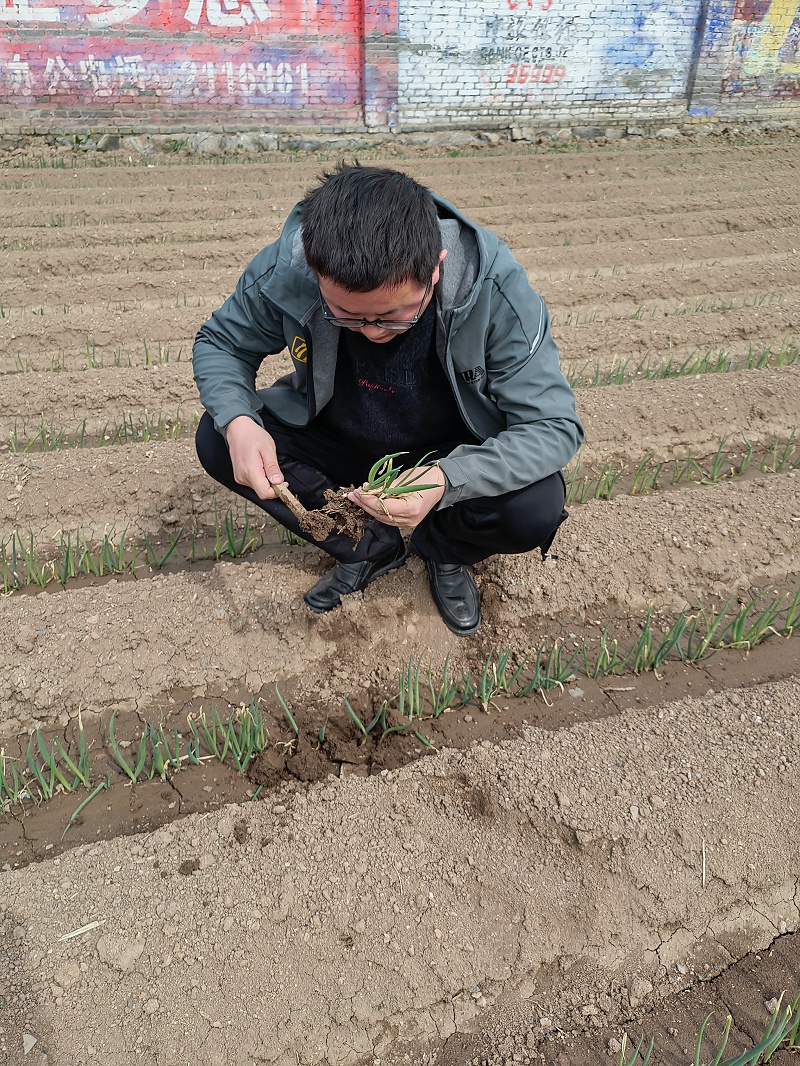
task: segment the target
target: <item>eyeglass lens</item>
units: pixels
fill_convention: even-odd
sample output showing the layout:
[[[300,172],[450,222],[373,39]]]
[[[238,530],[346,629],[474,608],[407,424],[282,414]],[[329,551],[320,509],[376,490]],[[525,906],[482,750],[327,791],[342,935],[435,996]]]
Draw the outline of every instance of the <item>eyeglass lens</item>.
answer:
[[[333,315],[323,297],[322,298],[324,316],[332,324],[355,328],[361,328],[370,325],[389,330],[404,330],[416,324],[421,316],[423,307],[431,289],[433,279],[429,279],[416,315],[411,320],[389,319],[378,318],[373,320],[364,318],[360,319],[337,316]]]

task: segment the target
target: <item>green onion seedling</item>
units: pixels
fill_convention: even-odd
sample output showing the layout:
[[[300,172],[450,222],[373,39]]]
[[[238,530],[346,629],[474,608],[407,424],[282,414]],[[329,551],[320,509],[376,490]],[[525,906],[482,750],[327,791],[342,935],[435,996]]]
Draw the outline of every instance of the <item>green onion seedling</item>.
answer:
[[[384,456],[373,465],[362,487],[363,491],[381,498],[397,497],[408,493],[422,491],[439,487],[434,484],[419,484],[420,480],[424,475],[426,469],[425,462],[433,453],[427,453],[408,471],[394,467],[394,460],[407,452],[401,451]]]
[[[450,709],[458,693],[458,683],[451,683],[448,677],[450,653],[445,656],[441,677],[437,688],[434,684],[432,670],[432,666],[429,662],[428,671],[428,679],[434,718],[438,718],[441,714]]]
[[[299,729],[296,721],[278,688],[277,683],[275,686],[275,691],[284,713],[289,722],[295,737],[299,737]]]
[[[355,724],[363,737],[367,737],[369,731],[354,710],[346,697],[343,697],[344,703],[348,714]]]

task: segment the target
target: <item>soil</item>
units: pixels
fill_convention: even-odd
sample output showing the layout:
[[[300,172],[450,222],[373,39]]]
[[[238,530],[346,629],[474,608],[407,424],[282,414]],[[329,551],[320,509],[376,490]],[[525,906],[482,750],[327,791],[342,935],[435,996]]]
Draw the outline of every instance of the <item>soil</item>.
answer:
[[[517,660],[556,638],[568,649],[597,648],[605,625],[628,646],[648,612],[664,629],[683,611],[793,593],[800,582],[798,479],[793,444],[781,469],[761,460],[775,440],[792,443],[800,411],[797,137],[787,133],[747,141],[651,142],[551,151],[517,145],[472,152],[386,149],[381,159],[411,172],[507,240],[548,302],[566,372],[583,375],[576,399],[588,431],[580,474],[598,476],[606,463],[626,467],[617,495],[576,504],[556,543],[557,560],[496,556],[475,568],[485,622],[471,639],[454,638],[439,621],[420,561],[413,559],[323,617],[306,611],[301,596],[329,565],[315,548],[287,543],[273,525],[215,489],[197,463],[190,437],[200,411],[191,377],[191,338],[326,161],[323,156],[161,160],[151,165],[109,155],[16,156],[2,167],[4,275],[0,327],[0,543],[32,537],[42,561],[56,559],[64,535],[97,549],[106,534],[137,549],[139,562],[111,578],[76,577],[15,591],[0,602],[6,638],[0,672],[0,735],[7,758],[25,750],[32,727],[74,746],[79,712],[91,742],[92,784],[112,780],[74,819],[83,791],[0,813],[0,1047],[10,1063],[291,1064],[444,1064],[616,1060],[615,1041],[655,1033],[660,1062],[685,1062],[706,1012],[734,1012],[736,1050],[760,1035],[772,997],[798,991],[800,692],[796,633],[749,652],[724,652],[695,667],[669,662],[657,676],[576,677],[563,693],[460,707],[408,734],[364,740],[343,702],[366,722],[393,692],[409,660],[478,676],[488,657],[510,649]],[[243,774],[214,761],[128,787],[107,743],[110,716],[130,752],[147,722],[186,731],[188,715],[213,706],[225,713],[260,698],[273,745]],[[724,439],[725,471],[631,495],[633,472],[645,455],[708,469]],[[735,372],[647,381],[646,368],[707,354],[729,360]],[[238,558],[218,550],[225,515],[256,542]],[[591,387],[588,381],[624,366],[625,384]],[[285,353],[261,368],[262,384],[288,369]],[[745,477],[734,477],[749,441],[755,452]],[[295,737],[275,691],[276,683],[299,728]],[[183,531],[163,568],[158,558]]]
[[[325,506],[308,512],[285,484],[275,486],[276,494],[289,508],[298,520],[300,528],[312,538],[322,541],[335,529],[340,533],[352,538],[354,550],[362,537],[369,517],[363,510],[347,500],[346,495],[355,486],[343,486],[337,490],[329,489],[324,492]]]

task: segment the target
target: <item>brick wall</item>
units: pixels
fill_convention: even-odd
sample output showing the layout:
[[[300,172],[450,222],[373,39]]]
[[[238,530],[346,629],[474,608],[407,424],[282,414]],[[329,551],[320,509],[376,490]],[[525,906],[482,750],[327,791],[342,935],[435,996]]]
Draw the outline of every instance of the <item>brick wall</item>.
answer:
[[[674,120],[722,116],[756,110],[798,113],[800,100],[800,3],[796,0],[441,0],[434,8],[421,0],[0,0],[0,127],[7,129],[162,129],[281,129],[305,125],[337,130],[471,126],[549,125]]]
[[[417,122],[431,115],[441,122],[501,113],[544,122],[646,109],[654,115],[676,115],[685,109],[687,73],[692,59],[698,11],[695,3],[599,0],[455,0],[428,14],[422,4],[401,5],[400,116],[404,122]]]
[[[800,99],[800,4],[795,0],[711,0],[706,6],[689,104],[690,114],[695,117],[733,115],[745,108],[774,109],[782,107],[797,110]]]
[[[111,126],[178,125],[260,126],[294,122],[341,125],[385,122],[387,108],[394,105],[397,96],[396,69],[385,70],[384,56],[373,57],[372,41],[383,42],[396,28],[396,0],[377,4],[364,0],[63,0],[0,0],[0,103],[26,113],[32,126],[75,125],[78,119]]]

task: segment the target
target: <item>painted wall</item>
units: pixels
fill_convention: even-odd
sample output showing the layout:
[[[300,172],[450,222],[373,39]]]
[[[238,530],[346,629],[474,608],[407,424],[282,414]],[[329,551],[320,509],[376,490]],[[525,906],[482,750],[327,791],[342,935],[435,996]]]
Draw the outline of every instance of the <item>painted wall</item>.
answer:
[[[551,112],[595,113],[645,105],[655,111],[668,105],[685,106],[687,72],[692,59],[699,5],[685,0],[666,2],[599,0],[461,0],[443,5],[429,15],[418,5],[401,5],[399,30],[405,46],[400,58],[400,114],[405,120],[421,118],[433,108],[441,120],[469,114],[486,115],[497,111],[545,118]]]
[[[154,116],[213,114],[223,123],[243,115],[258,119],[265,114],[332,123],[356,123],[364,119],[365,38],[389,31],[397,0],[384,0],[379,11],[361,0],[73,0],[53,6],[53,0],[0,0],[0,101],[56,116],[61,111],[140,116],[143,110]],[[373,93],[387,95],[382,84],[376,84]],[[396,97],[396,77],[390,87]]]
[[[697,116],[736,112],[742,105],[763,106],[796,103],[800,98],[800,4],[795,0],[710,0],[698,56],[696,82],[690,103],[691,112]]]
[[[734,12],[729,53],[731,59],[722,88],[724,97],[730,99],[740,95],[781,97],[785,95],[800,97],[800,9],[794,0],[741,0]]]
[[[258,128],[264,130],[307,124],[334,129],[575,123],[674,119],[722,115],[746,108],[797,110],[800,93],[800,0],[443,0],[433,9],[421,0],[66,0],[0,0],[0,127],[80,128],[81,123],[112,129]]]

